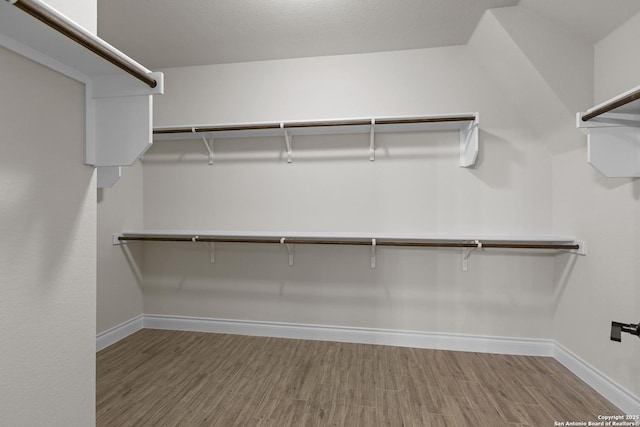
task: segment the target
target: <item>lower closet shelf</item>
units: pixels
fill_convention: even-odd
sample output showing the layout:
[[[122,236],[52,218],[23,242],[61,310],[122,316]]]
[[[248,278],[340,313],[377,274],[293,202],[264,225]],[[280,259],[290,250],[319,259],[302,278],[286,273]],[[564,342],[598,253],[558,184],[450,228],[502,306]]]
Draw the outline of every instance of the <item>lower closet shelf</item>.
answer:
[[[371,253],[371,267],[376,268],[376,246],[386,246],[437,248],[462,248],[462,268],[466,272],[468,256],[475,250],[491,249],[540,250],[567,252],[580,255],[586,255],[585,243],[569,236],[546,235],[526,236],[479,236],[457,235],[420,235],[373,233],[349,233],[249,232],[178,231],[147,231],[137,232],[131,231],[113,235],[113,245],[137,242],[189,242],[205,244],[210,253],[210,262],[215,262],[215,243],[258,243],[281,244],[286,248],[289,256],[289,265],[293,265],[293,248],[295,244],[305,245],[316,244],[369,246]]]

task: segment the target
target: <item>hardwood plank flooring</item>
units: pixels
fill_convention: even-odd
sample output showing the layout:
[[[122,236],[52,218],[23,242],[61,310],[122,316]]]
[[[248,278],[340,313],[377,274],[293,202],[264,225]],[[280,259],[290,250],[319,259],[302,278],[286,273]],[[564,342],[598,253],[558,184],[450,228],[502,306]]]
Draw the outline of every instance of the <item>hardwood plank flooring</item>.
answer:
[[[552,358],[456,352],[370,345],[144,329],[101,351],[97,356],[97,427],[158,426],[311,426],[416,426],[473,427],[518,426],[524,427],[553,426],[555,421],[597,421],[597,416],[623,413]]]

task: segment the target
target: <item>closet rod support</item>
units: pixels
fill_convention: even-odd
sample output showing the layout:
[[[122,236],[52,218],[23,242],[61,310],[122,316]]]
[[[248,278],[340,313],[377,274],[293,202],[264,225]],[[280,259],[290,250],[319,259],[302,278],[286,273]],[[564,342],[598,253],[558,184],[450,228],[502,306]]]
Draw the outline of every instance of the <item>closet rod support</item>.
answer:
[[[375,118],[371,119],[370,140],[370,146],[369,148],[370,152],[370,156],[369,160],[371,161],[375,161]]]
[[[586,244],[583,240],[578,240],[574,242],[577,247],[576,249],[570,249],[569,252],[570,253],[584,256],[585,254],[586,256]]]
[[[280,240],[281,245],[282,243],[286,247],[288,254],[288,262],[289,266],[294,266],[293,244],[287,243],[286,244],[286,240],[283,236]]]
[[[286,129],[285,128],[284,122],[281,122],[280,125],[281,129],[283,129],[287,153],[287,162],[290,163],[292,162],[292,137],[288,130]]]
[[[372,239],[371,244],[371,268],[376,268],[376,248],[377,242],[376,244],[376,239]]]
[[[479,116],[477,113],[473,121],[469,122],[466,126],[461,128],[459,132],[460,158],[460,167],[472,167],[476,162],[479,150],[479,131],[478,127],[479,123]]]
[[[214,161],[214,154],[213,150],[214,144],[214,139],[212,135],[209,140],[207,139],[205,135],[200,135],[202,139],[204,145],[208,153],[208,163],[209,165],[213,165]],[[192,128],[192,132],[195,134],[197,132],[195,128]]]
[[[462,269],[464,272],[468,271],[468,259],[472,252],[473,251],[477,249],[482,249],[483,245],[479,240],[475,240],[474,245],[476,246],[472,247],[463,248],[462,257]]]

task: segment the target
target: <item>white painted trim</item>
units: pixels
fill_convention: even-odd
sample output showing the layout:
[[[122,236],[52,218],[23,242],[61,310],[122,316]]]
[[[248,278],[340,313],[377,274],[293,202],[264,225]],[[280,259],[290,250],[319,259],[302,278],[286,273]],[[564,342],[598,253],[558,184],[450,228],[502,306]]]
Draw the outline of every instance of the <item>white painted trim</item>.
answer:
[[[559,362],[608,400],[627,414],[640,414],[640,399],[554,340],[468,335],[368,328],[236,320],[193,317],[145,314],[125,322],[98,335],[97,340],[98,351],[143,328],[233,334],[242,335],[357,343],[457,351],[554,357]]]
[[[113,344],[142,329],[144,321],[144,316],[142,314],[98,334],[96,338],[96,352],[97,352]]]
[[[557,342],[554,342],[554,350],[553,357],[559,362],[600,394],[627,414],[640,415],[640,399],[632,393],[589,364],[581,358]]]
[[[259,336],[371,344],[459,351],[522,355],[549,356],[553,355],[553,343],[549,340],[513,338],[439,333],[431,333],[416,331],[301,324],[204,318],[145,314],[144,328],[220,333]]]
[[[12,51],[42,65],[60,73],[70,78],[78,81],[82,83],[87,84],[91,81],[90,77],[82,72],[51,57],[41,52],[2,34],[0,34],[0,46]]]

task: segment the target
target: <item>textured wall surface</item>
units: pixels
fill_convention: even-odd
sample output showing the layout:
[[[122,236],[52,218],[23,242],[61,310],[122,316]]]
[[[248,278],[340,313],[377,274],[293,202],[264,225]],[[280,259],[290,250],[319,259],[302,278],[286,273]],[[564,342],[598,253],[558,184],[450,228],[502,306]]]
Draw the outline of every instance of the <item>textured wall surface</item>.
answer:
[[[557,300],[554,327],[556,339],[584,359],[636,395],[640,396],[640,346],[637,338],[625,334],[621,344],[609,340],[611,320],[634,324],[639,319],[640,295],[639,242],[640,234],[640,184],[637,179],[617,178],[605,178],[586,162],[586,142],[582,149],[564,153],[554,157],[554,217],[556,225],[581,235],[589,242],[589,256],[568,270],[557,272],[561,290]],[[595,98],[594,105],[640,85],[640,62],[637,57],[628,53],[633,50],[640,34],[640,14],[595,45]]]
[[[142,314],[142,273],[137,267],[142,259],[142,245],[126,245],[116,246],[112,245],[112,234],[124,230],[133,230],[143,228],[143,219],[142,166],[139,162],[130,167],[123,168],[121,179],[111,188],[98,189],[97,220],[98,220],[97,247],[98,264],[97,269],[97,333],[103,332],[124,322]]]
[[[168,91],[156,101],[155,126],[213,123],[455,113],[481,111],[481,152],[476,166],[467,170],[458,166],[458,133],[450,132],[378,135],[376,162],[368,161],[368,135],[295,137],[292,164],[285,163],[283,138],[215,140],[215,165],[208,166],[202,141],[157,142],[144,158],[144,223],[146,229],[379,232],[446,234],[551,234],[551,153],[536,137],[534,130],[503,95],[503,89],[482,67],[471,48],[460,47],[385,53],[236,64],[165,70]],[[210,264],[204,245],[146,244],[145,251],[144,313],[194,316],[537,338],[551,336],[554,255],[485,252],[471,255],[468,272],[461,271],[462,250],[378,249],[378,267],[370,269],[369,248],[296,246],[294,267],[288,266],[285,249],[278,246],[217,244],[215,264]]]
[[[0,49],[3,77],[0,81],[0,203],[0,287],[2,294],[0,301],[0,340],[2,347],[0,354],[0,424],[10,426],[92,426],[95,422],[96,209],[94,169],[84,165],[84,86],[4,49]]]

